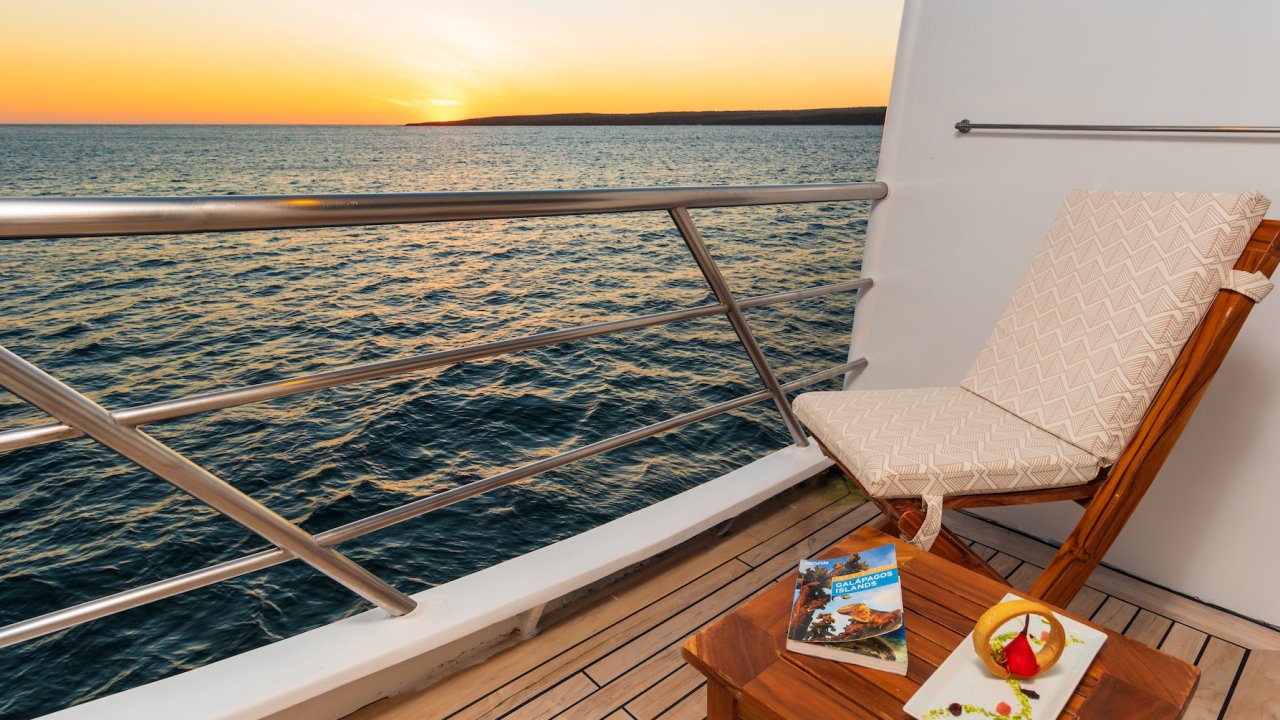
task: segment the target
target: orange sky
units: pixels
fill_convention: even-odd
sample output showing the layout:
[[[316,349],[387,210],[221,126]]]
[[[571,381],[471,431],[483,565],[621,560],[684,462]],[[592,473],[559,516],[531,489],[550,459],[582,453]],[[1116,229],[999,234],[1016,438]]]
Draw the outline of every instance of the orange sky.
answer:
[[[902,0],[258,0],[43,0],[39,2],[8,2],[0,12],[0,123],[298,123],[389,124],[503,114],[738,109],[787,109],[885,104]]]

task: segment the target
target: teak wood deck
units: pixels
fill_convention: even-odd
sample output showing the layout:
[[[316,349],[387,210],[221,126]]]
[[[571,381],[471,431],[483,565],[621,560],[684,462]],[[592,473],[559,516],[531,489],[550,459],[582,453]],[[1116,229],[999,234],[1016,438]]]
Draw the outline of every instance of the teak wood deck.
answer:
[[[606,718],[610,720],[697,720],[707,715],[704,678],[681,660],[679,646],[687,636],[795,569],[796,560],[819,553],[859,527],[877,519],[879,512],[831,473],[809,481],[738,518],[726,533],[707,532],[581,601],[544,619],[540,635],[515,643],[480,663],[463,669],[425,689],[380,701],[349,716],[352,720],[480,720],[505,716],[522,720]],[[1280,632],[1100,566],[1067,610],[1199,666],[1202,675],[1185,719],[1280,720]],[[1029,589],[1055,548],[968,515],[948,511],[947,523],[1016,588]]]

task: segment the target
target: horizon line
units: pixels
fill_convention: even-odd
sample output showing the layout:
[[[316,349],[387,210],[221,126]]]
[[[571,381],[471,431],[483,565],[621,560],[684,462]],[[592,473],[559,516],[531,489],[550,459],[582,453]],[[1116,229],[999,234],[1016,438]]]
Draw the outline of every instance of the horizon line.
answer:
[[[496,118],[571,116],[596,115],[607,116],[628,116],[715,113],[791,113],[821,111],[867,109],[887,109],[887,105],[856,105],[852,106],[833,106],[768,110],[753,109],[739,110],[672,110],[625,112],[574,111],[546,113],[519,113],[504,115],[477,116],[450,121],[416,121],[393,123],[305,122],[199,122],[132,122],[128,121],[108,122],[62,122],[56,121],[48,122],[32,121],[22,122],[0,121],[0,127],[37,126],[83,127],[92,126],[127,126],[192,127],[209,126],[228,127],[404,127],[426,123],[445,123],[449,125]]]

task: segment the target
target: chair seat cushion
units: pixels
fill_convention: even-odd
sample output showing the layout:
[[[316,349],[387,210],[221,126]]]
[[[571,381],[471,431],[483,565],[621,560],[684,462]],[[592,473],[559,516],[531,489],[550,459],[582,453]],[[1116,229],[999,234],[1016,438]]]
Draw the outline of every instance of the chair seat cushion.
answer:
[[[959,386],[894,390],[811,392],[800,395],[793,404],[798,417],[875,498],[945,496],[1038,489],[1084,484],[1098,476],[1100,459]]]

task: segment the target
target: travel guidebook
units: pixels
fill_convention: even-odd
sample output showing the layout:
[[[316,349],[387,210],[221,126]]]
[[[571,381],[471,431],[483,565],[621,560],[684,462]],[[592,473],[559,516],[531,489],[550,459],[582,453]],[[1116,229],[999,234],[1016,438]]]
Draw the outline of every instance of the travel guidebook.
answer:
[[[894,545],[890,543],[854,555],[826,560],[804,560],[800,562],[786,645],[790,651],[905,675],[908,661],[901,589]]]

